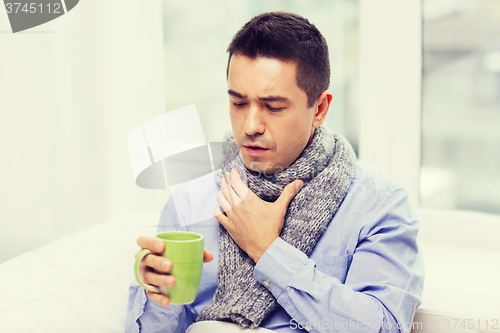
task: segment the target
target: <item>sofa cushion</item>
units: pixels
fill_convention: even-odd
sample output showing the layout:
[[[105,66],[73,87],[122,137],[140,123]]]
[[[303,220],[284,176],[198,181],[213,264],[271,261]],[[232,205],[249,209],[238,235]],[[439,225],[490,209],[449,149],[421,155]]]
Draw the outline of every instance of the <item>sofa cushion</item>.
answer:
[[[129,284],[134,280],[133,269],[134,255],[139,249],[135,242],[140,235],[155,235],[159,216],[151,213],[137,212],[122,217],[116,218],[70,235],[12,259],[0,265],[0,331],[8,332],[124,332]]]

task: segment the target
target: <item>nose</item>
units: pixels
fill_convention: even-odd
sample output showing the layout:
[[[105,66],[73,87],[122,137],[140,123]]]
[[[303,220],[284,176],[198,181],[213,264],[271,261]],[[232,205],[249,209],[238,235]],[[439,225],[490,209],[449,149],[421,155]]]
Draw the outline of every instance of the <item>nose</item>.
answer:
[[[252,107],[248,109],[247,117],[245,123],[244,129],[246,134],[250,136],[258,135],[259,134],[263,134],[265,131],[265,125],[262,112],[261,113],[258,107]]]

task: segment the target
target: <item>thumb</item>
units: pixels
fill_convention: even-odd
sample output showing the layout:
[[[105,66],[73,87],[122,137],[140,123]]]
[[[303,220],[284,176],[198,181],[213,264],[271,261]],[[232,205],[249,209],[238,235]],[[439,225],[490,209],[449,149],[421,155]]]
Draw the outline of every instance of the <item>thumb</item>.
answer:
[[[287,208],[289,204],[292,199],[293,199],[303,186],[304,184],[302,180],[296,180],[286,186],[277,200],[276,203],[278,203],[281,205],[285,205]]]

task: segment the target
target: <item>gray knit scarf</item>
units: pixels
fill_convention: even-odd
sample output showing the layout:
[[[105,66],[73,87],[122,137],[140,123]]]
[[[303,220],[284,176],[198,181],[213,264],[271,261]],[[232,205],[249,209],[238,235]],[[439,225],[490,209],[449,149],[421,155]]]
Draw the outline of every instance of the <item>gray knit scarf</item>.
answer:
[[[251,171],[246,168],[238,152],[238,148],[231,133],[226,135],[223,147],[224,159],[223,163],[225,167],[216,174],[216,180],[220,184],[223,177],[222,170],[230,172],[233,167],[237,168],[244,183],[262,200],[273,202],[279,197],[285,186],[297,179],[304,180],[304,185],[288,206],[280,236],[285,241],[309,256],[321,236],[341,204],[353,177],[356,161],[355,153],[346,138],[321,126],[316,128],[312,142],[291,165],[282,171],[271,175],[266,175]],[[204,321],[211,320],[232,322],[246,328],[257,328],[269,313],[279,306],[273,294],[253,277],[254,262],[233,240],[223,226],[219,224],[218,234],[219,246],[218,285],[212,303],[202,310],[196,321]]]

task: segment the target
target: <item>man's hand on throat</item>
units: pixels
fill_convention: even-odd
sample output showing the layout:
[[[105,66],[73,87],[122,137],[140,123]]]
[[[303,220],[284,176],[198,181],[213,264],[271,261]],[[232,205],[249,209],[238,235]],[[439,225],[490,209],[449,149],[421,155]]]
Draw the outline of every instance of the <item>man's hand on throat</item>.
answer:
[[[280,234],[282,229],[287,208],[291,201],[299,191],[303,185],[303,181],[296,180],[286,186],[280,196],[275,202],[271,203],[262,200],[246,186],[240,177],[239,173],[235,167],[230,173],[226,173],[223,178],[221,184],[221,190],[216,200],[220,205],[213,214],[221,224],[222,224],[239,247],[244,251],[257,263],[263,254]],[[225,184],[228,180],[229,185]]]

